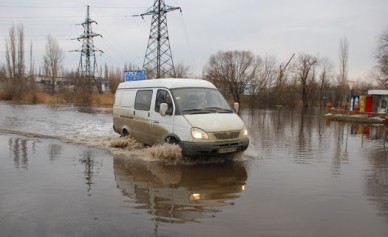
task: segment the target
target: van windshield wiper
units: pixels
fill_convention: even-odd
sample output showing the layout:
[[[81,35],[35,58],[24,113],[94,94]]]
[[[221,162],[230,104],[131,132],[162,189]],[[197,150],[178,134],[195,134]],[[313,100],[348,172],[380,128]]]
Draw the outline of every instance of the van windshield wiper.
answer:
[[[200,109],[191,109],[183,110],[182,113],[195,114],[215,113],[230,113],[234,112],[232,110],[218,107],[206,107],[208,108]]]
[[[205,109],[186,109],[188,110],[183,110],[182,113],[185,114],[185,113],[192,114],[201,114],[210,113],[212,112]]]
[[[234,112],[230,109],[223,108],[219,107],[207,107],[206,110],[219,113],[231,113]]]

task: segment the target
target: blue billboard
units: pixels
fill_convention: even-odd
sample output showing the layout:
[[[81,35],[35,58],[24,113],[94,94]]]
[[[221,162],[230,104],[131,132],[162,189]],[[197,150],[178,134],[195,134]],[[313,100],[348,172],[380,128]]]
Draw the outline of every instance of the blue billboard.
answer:
[[[124,71],[124,81],[130,81],[145,80],[146,78],[146,74],[145,70],[132,70],[128,71]]]

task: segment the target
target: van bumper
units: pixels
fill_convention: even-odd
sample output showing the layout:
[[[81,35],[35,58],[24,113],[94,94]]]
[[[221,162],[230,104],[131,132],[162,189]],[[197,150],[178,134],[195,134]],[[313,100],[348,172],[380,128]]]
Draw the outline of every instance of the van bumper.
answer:
[[[239,152],[246,150],[249,144],[249,138],[237,140],[232,141],[214,142],[186,142],[182,141],[180,144],[182,151],[183,156],[196,156],[219,155],[232,153]]]

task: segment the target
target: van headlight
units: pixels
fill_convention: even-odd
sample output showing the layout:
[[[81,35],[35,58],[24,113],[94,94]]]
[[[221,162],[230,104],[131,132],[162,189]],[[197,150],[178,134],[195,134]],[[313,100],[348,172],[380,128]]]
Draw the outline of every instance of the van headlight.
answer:
[[[246,127],[244,125],[244,127],[241,131],[242,136],[244,137],[248,136],[248,131]]]
[[[192,128],[191,130],[191,134],[193,138],[198,139],[205,139],[205,140],[209,139],[209,137],[207,133],[201,129],[197,128]]]

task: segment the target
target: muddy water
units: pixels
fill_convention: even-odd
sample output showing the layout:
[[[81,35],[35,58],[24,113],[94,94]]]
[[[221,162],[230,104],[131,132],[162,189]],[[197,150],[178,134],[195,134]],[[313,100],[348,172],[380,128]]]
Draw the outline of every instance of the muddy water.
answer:
[[[107,108],[82,108],[73,106],[17,105],[0,102],[0,236],[224,236],[387,236],[388,230],[388,133],[384,126],[369,126],[323,121],[314,113],[302,113],[298,111],[274,110],[243,111],[242,116],[250,131],[251,144],[247,151],[225,162],[221,159],[210,161],[202,159],[198,161],[188,161],[178,156],[174,147],[145,147],[133,141],[122,141],[112,131],[111,109]],[[126,148],[115,147],[111,144],[126,143]]]

